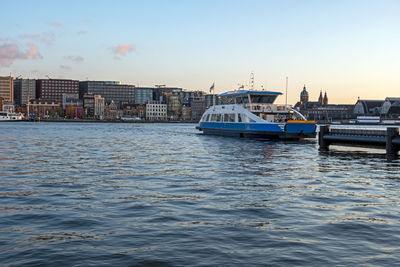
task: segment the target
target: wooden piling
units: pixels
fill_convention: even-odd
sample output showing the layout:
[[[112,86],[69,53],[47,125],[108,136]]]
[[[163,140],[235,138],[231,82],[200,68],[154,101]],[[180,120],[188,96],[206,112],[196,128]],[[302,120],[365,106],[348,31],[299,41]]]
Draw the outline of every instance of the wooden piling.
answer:
[[[389,156],[397,156],[397,155],[399,151],[399,147],[395,144],[393,144],[393,138],[399,135],[399,128],[395,127],[387,127],[386,136],[386,154]]]
[[[329,150],[329,143],[328,141],[324,139],[324,135],[328,134],[330,132],[330,128],[329,125],[321,125],[319,128],[319,133],[318,137],[319,143],[319,150]]]

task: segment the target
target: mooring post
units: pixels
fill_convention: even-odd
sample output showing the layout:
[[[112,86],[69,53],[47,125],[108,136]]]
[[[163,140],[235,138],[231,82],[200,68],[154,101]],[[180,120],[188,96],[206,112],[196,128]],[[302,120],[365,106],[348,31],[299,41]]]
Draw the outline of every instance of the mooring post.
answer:
[[[387,127],[386,136],[386,154],[390,156],[397,156],[399,150],[398,148],[392,141],[394,137],[398,136],[399,132],[399,128],[395,127]]]
[[[329,150],[329,142],[324,139],[324,135],[328,134],[330,132],[330,128],[329,125],[322,125],[318,128],[320,129],[319,132],[318,138],[319,142],[319,149],[322,150]]]

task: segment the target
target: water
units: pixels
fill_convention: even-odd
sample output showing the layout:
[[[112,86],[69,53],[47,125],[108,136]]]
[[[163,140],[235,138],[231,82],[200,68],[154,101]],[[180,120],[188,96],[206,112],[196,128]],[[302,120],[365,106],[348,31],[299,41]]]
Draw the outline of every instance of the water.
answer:
[[[27,123],[0,123],[0,263],[5,266],[107,266],[240,266],[297,265],[310,266],[333,265],[367,265],[392,266],[400,264],[400,160],[388,161],[382,151],[344,149],[320,153],[316,141],[288,142],[259,141],[200,135],[191,124]]]

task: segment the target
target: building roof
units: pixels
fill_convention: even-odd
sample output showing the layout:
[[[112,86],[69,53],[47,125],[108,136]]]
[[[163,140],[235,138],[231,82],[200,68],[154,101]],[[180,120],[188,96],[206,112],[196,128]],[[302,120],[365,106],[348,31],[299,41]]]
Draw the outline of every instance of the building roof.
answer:
[[[360,102],[364,106],[365,110],[369,110],[370,108],[381,107],[382,105],[385,101],[383,100],[358,100],[356,104]]]
[[[236,91],[231,91],[220,94],[217,96],[227,96],[231,95],[246,94],[251,94],[268,95],[282,95],[282,93],[281,92],[267,91],[260,91],[242,90],[238,90]]]

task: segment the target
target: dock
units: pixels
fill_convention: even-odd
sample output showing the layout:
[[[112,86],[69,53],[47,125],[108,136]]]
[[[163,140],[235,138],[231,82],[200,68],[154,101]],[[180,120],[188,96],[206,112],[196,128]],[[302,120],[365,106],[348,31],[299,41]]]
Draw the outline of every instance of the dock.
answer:
[[[376,129],[372,130],[360,129],[340,129],[332,128],[328,125],[321,125],[318,138],[320,150],[329,150],[329,145],[352,146],[359,147],[374,148],[385,149],[387,155],[392,156],[397,156],[400,149],[400,141],[399,130],[400,128],[396,127],[388,127],[385,129]]]

